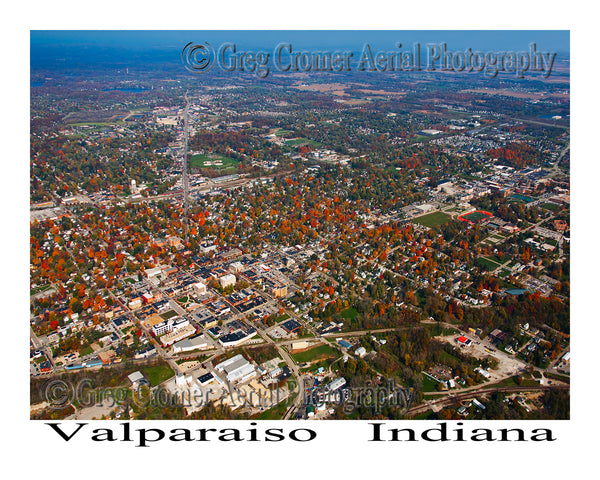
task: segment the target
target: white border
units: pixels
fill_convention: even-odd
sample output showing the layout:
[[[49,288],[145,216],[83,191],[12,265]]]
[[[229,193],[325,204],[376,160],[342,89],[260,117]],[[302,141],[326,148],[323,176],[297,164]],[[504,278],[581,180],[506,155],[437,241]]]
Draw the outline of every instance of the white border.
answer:
[[[6,13],[10,28],[4,31],[4,91],[8,99],[4,113],[4,205],[9,217],[5,220],[3,289],[6,302],[12,304],[3,320],[12,327],[5,327],[4,356],[10,355],[16,362],[4,357],[3,399],[4,436],[27,457],[18,461],[21,468],[33,460],[31,471],[48,478],[60,478],[66,471],[92,478],[126,474],[156,477],[166,475],[226,475],[300,477],[331,474],[355,477],[399,475],[440,476],[454,478],[522,478],[527,474],[555,474],[559,476],[586,470],[592,463],[591,447],[597,447],[594,433],[597,423],[594,407],[598,392],[593,353],[598,315],[593,305],[598,258],[596,243],[586,217],[596,207],[593,194],[597,189],[597,80],[596,23],[594,13],[557,1],[529,4],[519,1],[495,2],[486,9],[484,1],[454,2],[431,1],[390,6],[380,0],[357,5],[346,1],[334,4],[311,0],[302,2],[214,2],[130,2],[110,0],[90,3],[78,1],[22,2],[16,17]],[[572,300],[573,371],[571,421],[540,423],[551,426],[560,440],[549,444],[449,443],[383,444],[366,442],[361,432],[365,422],[323,422],[318,424],[319,440],[301,446],[295,443],[227,445],[223,443],[183,445],[163,443],[159,448],[135,449],[122,444],[62,443],[46,426],[28,420],[28,368],[23,352],[28,341],[27,310],[21,307],[28,304],[28,273],[22,268],[28,261],[28,211],[29,103],[28,46],[30,29],[109,29],[424,29],[571,29],[572,91]],[[510,427],[532,428],[531,422],[510,422]],[[159,422],[160,429],[174,428],[179,422]],[[18,334],[15,339],[8,332],[16,328]],[[493,421],[489,428],[498,428],[501,423]]]

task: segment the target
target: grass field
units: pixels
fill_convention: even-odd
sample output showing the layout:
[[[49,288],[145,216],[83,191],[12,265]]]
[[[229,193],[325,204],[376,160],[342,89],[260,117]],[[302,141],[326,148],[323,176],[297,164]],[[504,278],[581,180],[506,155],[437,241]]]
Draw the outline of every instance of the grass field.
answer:
[[[427,330],[429,331],[431,336],[442,336],[455,335],[459,334],[459,330],[455,328],[449,327],[440,327],[436,324],[431,324],[426,326]]]
[[[333,348],[328,345],[320,345],[307,351],[291,354],[290,354],[296,363],[300,363],[311,362],[318,360],[322,360],[328,358],[335,358],[338,354],[337,350]]]
[[[182,307],[183,308],[188,308],[193,302],[194,304],[194,298],[190,295],[191,296],[186,296],[180,297],[177,301]]]
[[[284,401],[279,404],[271,408],[260,413],[257,418],[259,420],[279,420],[282,418],[289,406],[288,402]]]
[[[83,357],[92,353],[93,353],[93,349],[89,346],[86,347],[79,350],[79,356],[82,357]]]
[[[282,129],[278,129],[275,133],[275,135],[279,136],[279,137],[291,134],[292,132],[293,131]]]
[[[427,376],[422,374],[422,390],[424,393],[429,392],[433,392],[437,391],[437,386],[438,382],[435,381]]]
[[[553,203],[545,203],[540,206],[543,208],[556,212],[557,212],[563,209],[562,208],[560,205]]]
[[[460,359],[444,350],[443,349],[440,353],[440,357],[441,361],[442,362],[446,361],[444,362],[460,361]]]
[[[41,292],[45,291],[53,287],[51,286],[53,285],[47,284],[45,285],[37,286],[37,287],[30,289],[30,295],[34,295]]]
[[[508,270],[504,268],[500,270],[499,276],[503,278],[509,276],[511,272]]]
[[[151,384],[152,386],[156,386],[168,379],[172,377],[174,373],[170,366],[165,363],[151,366],[144,366],[140,367],[140,371],[144,376]]]
[[[341,316],[346,319],[355,319],[359,314],[355,308],[351,307],[346,309],[341,312],[340,313]]]
[[[475,264],[479,266],[488,270],[493,270],[499,267],[501,265],[485,257],[480,257],[475,260]]]
[[[432,228],[436,226],[440,225],[449,221],[451,217],[447,214],[442,212],[432,212],[434,213],[427,214],[414,219],[413,218],[413,223],[421,225]]]
[[[494,384],[494,386],[503,387],[509,387],[520,386],[527,387],[539,385],[539,383],[537,380],[529,378],[524,378],[520,385],[516,380],[516,375],[503,380]]]
[[[217,154],[197,154],[191,156],[189,161],[191,168],[209,168],[222,170],[232,168],[236,168],[240,164],[237,160]],[[211,162],[221,162],[221,165],[212,165]]]
[[[303,138],[298,138],[294,139],[288,140],[284,143],[290,146],[311,145],[316,147],[320,147],[321,143],[309,139]]]
[[[166,312],[159,315],[164,319],[167,320],[176,316],[177,316],[177,312],[174,310],[170,310]]]
[[[113,120],[115,121],[101,122],[79,122],[71,123],[67,122],[70,126],[77,127],[87,126],[92,127],[108,127],[116,125],[123,125],[127,124],[124,121],[120,120]]]

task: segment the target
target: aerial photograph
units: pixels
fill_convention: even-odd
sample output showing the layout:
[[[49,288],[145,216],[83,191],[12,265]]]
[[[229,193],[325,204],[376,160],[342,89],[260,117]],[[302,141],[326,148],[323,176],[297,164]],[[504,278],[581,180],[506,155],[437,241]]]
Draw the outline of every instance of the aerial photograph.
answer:
[[[139,420],[348,420],[570,420],[570,32],[566,30],[310,30],[30,30],[29,239],[29,419],[46,421]]]

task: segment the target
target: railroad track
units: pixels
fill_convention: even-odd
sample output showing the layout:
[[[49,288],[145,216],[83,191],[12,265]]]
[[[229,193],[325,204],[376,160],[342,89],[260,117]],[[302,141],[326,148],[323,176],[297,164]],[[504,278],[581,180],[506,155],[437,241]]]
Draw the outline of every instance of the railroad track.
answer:
[[[455,403],[475,397],[493,393],[514,393],[530,391],[542,391],[555,389],[564,390],[569,389],[569,385],[558,385],[542,385],[524,386],[487,388],[469,391],[469,392],[453,394],[448,395],[438,400],[416,406],[411,408],[406,411],[406,415],[416,415],[430,409],[433,405],[444,406],[447,404]]]

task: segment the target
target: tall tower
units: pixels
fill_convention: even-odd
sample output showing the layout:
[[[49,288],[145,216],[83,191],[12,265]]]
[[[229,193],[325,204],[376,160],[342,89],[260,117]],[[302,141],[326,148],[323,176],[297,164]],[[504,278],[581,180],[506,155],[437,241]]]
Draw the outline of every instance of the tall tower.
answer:
[[[186,91],[185,97],[184,118],[184,155],[182,173],[182,178],[184,193],[184,213],[185,217],[184,222],[184,234],[186,245],[188,240],[188,192],[189,188],[188,181],[188,111],[189,99]]]

